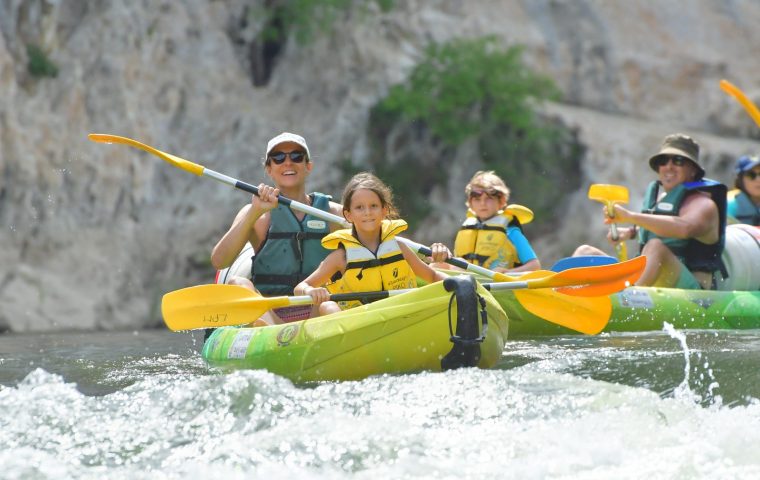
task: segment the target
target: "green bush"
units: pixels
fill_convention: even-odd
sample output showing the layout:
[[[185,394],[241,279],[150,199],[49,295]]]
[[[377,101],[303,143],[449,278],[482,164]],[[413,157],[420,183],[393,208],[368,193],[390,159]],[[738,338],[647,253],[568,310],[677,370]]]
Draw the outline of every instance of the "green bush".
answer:
[[[293,34],[299,43],[306,43],[318,33],[322,31],[329,31],[333,26],[340,15],[348,10],[356,3],[352,0],[286,0],[278,3],[273,7],[252,10],[253,15],[263,15],[267,17],[266,26],[261,34],[261,39],[267,41],[282,42],[288,34]],[[394,6],[395,0],[375,0],[382,12],[387,12]],[[367,6],[360,3],[364,9]],[[360,14],[366,10],[360,10]]]
[[[412,224],[430,214],[431,208],[426,199],[433,188],[444,183],[457,147],[469,139],[476,139],[481,157],[472,163],[472,173],[479,168],[495,170],[507,183],[513,192],[510,202],[524,204],[536,212],[536,225],[550,223],[564,194],[577,188],[577,183],[568,172],[577,171],[582,148],[572,132],[543,118],[535,112],[541,101],[559,99],[559,91],[550,79],[532,72],[522,63],[522,47],[500,48],[493,36],[475,39],[458,39],[446,44],[429,46],[423,59],[404,84],[392,87],[387,97],[373,108],[370,115],[370,137],[374,143],[370,167],[396,191],[405,193],[398,200],[402,213]],[[427,146],[415,152],[392,144],[394,158],[389,162],[388,138],[394,138],[396,142],[424,142]]]
[[[47,55],[38,45],[28,44],[27,47],[28,62],[27,66],[29,73],[33,76],[38,78],[45,77],[56,77],[58,73],[58,67],[51,61]]]

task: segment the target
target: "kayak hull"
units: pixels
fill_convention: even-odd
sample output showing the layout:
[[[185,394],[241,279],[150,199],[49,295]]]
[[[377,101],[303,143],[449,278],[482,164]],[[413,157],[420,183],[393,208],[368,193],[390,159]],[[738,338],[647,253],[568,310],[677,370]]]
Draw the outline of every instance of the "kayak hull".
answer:
[[[609,296],[612,306],[612,311],[605,332],[629,332],[661,330],[666,322],[678,329],[753,329],[760,328],[760,291],[713,291],[647,287],[630,287]],[[493,293],[510,317],[510,338],[540,335],[566,335],[579,333],[551,323],[527,311],[516,298],[513,292],[506,291]],[[578,301],[583,302],[582,298],[578,296]]]
[[[274,326],[251,328],[228,327],[217,329],[204,344],[202,356],[210,365],[225,368],[264,369],[297,382],[362,379],[371,375],[443,370],[442,362],[453,348],[449,323],[449,303],[452,296],[439,282],[413,291],[331,315]],[[479,356],[476,365],[481,368],[490,368],[496,365],[501,356],[508,331],[508,320],[504,311],[490,293],[477,285],[477,293],[485,300],[488,326],[486,338],[479,345]],[[451,331],[457,332],[457,301],[453,300],[451,316]]]

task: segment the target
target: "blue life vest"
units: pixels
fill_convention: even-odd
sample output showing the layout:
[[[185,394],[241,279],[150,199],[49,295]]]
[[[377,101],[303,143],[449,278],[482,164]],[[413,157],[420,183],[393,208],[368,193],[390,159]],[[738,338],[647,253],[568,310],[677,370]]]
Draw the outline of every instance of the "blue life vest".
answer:
[[[252,264],[252,280],[257,289],[265,296],[292,295],[294,287],[316,270],[330,252],[321,245],[321,239],[331,231],[326,221],[307,213],[300,222],[290,207],[280,204],[270,212],[271,218],[269,229],[259,251],[254,254]],[[309,195],[312,207],[329,212],[331,196],[315,192]]]
[[[652,182],[645,197],[642,212],[652,214],[677,216],[684,200],[687,196],[699,191],[709,193],[719,210],[719,228],[720,234],[719,241],[714,244],[705,244],[695,239],[662,238],[650,231],[642,228],[639,229],[639,242],[641,249],[651,238],[660,238],[669,248],[686,266],[690,271],[711,272],[720,271],[725,279],[728,275],[721,258],[725,243],[727,213],[726,215],[726,202],[727,186],[707,178],[699,181],[680,184],[669,192],[661,200],[657,200],[660,185],[659,181]]]
[[[732,200],[735,205],[734,217],[741,223],[757,226],[760,226],[760,207],[758,207],[744,191],[739,191]]]

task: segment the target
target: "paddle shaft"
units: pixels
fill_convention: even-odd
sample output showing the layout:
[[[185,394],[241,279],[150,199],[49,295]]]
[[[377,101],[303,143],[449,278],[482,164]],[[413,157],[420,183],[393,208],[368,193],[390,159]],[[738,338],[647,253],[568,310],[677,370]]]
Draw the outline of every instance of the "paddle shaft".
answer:
[[[241,286],[225,284],[206,284],[186,288],[167,293],[163,296],[161,308],[164,320],[168,328],[174,331],[192,330],[202,328],[214,328],[249,324],[268,310],[291,306],[313,304],[313,298],[307,295],[297,296],[263,297]],[[359,301],[365,304],[414,291],[416,289],[403,289],[401,290],[342,293],[329,295],[331,301]],[[543,280],[539,278],[528,281],[522,281],[480,284],[489,291],[505,290],[518,290],[533,288],[541,288],[535,282]],[[569,328],[575,328],[584,333],[596,333],[595,328],[588,325],[569,325]]]
[[[225,184],[254,195],[259,195],[258,187],[184,159],[161,151],[150,146],[129,138],[107,134],[89,134],[88,137],[93,141],[105,143],[119,143],[141,149],[159,157],[176,167],[198,176],[205,176]],[[330,212],[324,211],[280,195],[278,195],[278,201],[292,209],[347,227],[352,226],[347,220]],[[448,258],[446,262],[461,269],[484,276],[498,282],[516,281],[517,278],[487,269],[458,258]],[[432,251],[427,247],[408,239],[396,236],[395,238],[417,252],[427,256],[432,256]],[[606,279],[592,276],[587,283],[605,283]],[[554,285],[546,285],[550,287]]]
[[[579,286],[583,284],[576,278],[570,279],[566,282],[557,281],[562,278],[563,273],[556,273],[543,278],[538,278],[524,281],[508,275],[493,271],[458,258],[448,258],[446,263],[470,272],[484,276],[498,282],[489,285],[488,290],[513,290],[539,288],[549,288],[567,286]],[[347,227],[351,225],[347,220],[328,212],[310,206],[278,194],[278,201],[292,209],[303,212],[324,220],[340,224]],[[216,180],[252,194],[258,195],[258,187],[203,167],[202,174]],[[432,256],[432,249],[408,239],[396,236],[395,238],[405,244],[414,251],[427,256]],[[589,283],[606,283],[606,280],[599,281],[589,278]],[[611,292],[620,290],[617,286],[610,284]],[[353,300],[353,298],[339,298],[334,301]],[[588,268],[602,268],[600,267],[584,267]],[[568,294],[575,293],[568,290]],[[386,297],[373,297],[375,299]],[[303,302],[309,304],[308,300]]]
[[[568,300],[564,294],[549,291],[534,298],[526,294],[531,290],[517,289],[515,295],[519,302],[530,312],[548,321],[585,333],[593,334],[601,331],[608,321],[611,310],[611,303],[608,297],[599,297]],[[93,141],[104,143],[118,143],[131,146],[148,152],[179,168],[199,176],[206,176],[252,194],[258,194],[257,187],[159,150],[129,138],[106,134],[89,134],[88,137]],[[563,277],[562,285],[551,284],[553,277],[536,279],[536,275],[545,276],[541,271],[529,272],[534,276],[534,280],[541,280],[542,288],[592,284],[590,290],[586,287],[573,288],[572,295],[585,295],[592,292],[596,295],[604,295],[625,288],[621,283],[624,279],[616,271],[611,282],[609,272],[603,273],[599,269],[604,267],[595,267],[596,271],[592,272],[577,268],[564,271],[575,272],[575,283],[571,282],[567,275]],[[345,219],[306,205],[280,197],[279,200],[289,207],[341,225],[349,226]],[[514,278],[455,259],[449,259],[449,263],[496,280],[511,280]],[[420,253],[431,252],[427,248],[408,240],[395,237]],[[575,312],[572,316],[567,315],[568,310]],[[634,275],[638,278],[641,268],[637,267],[639,272]]]
[[[350,222],[343,218],[334,214],[288,198],[278,194],[278,202],[294,210],[309,214],[323,220],[339,224],[345,227],[351,227]],[[201,176],[206,176],[213,179],[236,188],[258,196],[258,187],[210,169],[205,167],[201,167]],[[451,258],[445,261],[454,266],[494,279],[495,276],[493,271],[469,263],[461,259]],[[395,238],[408,246],[414,251],[427,256],[432,256],[432,251],[428,247],[408,239],[396,236]]]
[[[378,291],[336,294],[332,294],[329,296],[329,300],[337,302],[344,301],[360,301],[363,303],[368,303],[413,291],[413,289],[402,289],[400,290]],[[303,295],[299,296],[292,296],[288,297],[289,305],[306,305],[314,303],[312,297],[307,295]],[[267,300],[267,297],[257,297],[263,300]],[[225,284],[217,284],[221,285]]]

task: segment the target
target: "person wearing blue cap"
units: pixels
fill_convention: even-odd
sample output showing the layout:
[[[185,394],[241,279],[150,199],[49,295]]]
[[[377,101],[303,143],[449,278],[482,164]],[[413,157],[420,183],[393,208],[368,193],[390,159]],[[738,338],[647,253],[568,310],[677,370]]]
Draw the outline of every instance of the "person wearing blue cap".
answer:
[[[729,191],[729,199],[727,209],[728,215],[739,223],[760,226],[760,157],[756,156],[741,156],[737,161],[735,167],[736,178],[735,181],[735,190]]]

